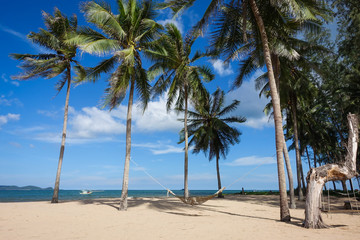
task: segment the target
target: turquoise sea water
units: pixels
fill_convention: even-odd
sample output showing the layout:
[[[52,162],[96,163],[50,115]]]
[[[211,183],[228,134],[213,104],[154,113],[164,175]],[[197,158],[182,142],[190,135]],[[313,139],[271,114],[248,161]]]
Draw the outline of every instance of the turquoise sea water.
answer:
[[[50,201],[52,197],[53,191],[51,190],[0,190],[0,202],[18,202],[41,201]],[[86,195],[80,194],[81,190],[60,190],[59,195],[59,200],[84,200],[88,199],[111,198],[120,198],[121,194],[121,190],[94,190],[92,194]],[[130,197],[167,197],[167,190],[129,190],[128,195]],[[209,195],[213,194],[218,190],[190,190],[190,195],[198,196],[201,195]],[[229,194],[234,193],[239,193],[241,190],[226,190],[223,192]],[[178,195],[182,195],[184,191],[178,190],[174,190],[173,192]]]

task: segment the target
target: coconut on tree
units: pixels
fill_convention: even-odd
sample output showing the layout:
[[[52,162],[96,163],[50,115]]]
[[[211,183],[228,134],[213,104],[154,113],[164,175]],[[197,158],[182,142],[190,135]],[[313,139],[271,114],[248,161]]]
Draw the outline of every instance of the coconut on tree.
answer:
[[[23,73],[12,78],[21,80],[25,80],[33,78],[42,78],[49,79],[57,77],[61,77],[57,83],[56,88],[60,92],[66,84],[67,85],[62,136],[60,152],[53,196],[51,202],[56,204],[58,201],[61,170],[64,155],[66,135],[68,115],[69,97],[72,79],[72,68],[79,73],[83,72],[84,69],[76,59],[77,53],[77,46],[73,43],[68,43],[67,41],[70,36],[76,33],[77,29],[77,18],[74,14],[70,19],[61,13],[59,9],[55,8],[54,15],[44,12],[42,13],[46,29],[40,28],[39,32],[32,32],[27,36],[33,43],[38,45],[47,50],[43,53],[35,54],[10,54],[11,57],[21,62],[20,68],[23,70]]]

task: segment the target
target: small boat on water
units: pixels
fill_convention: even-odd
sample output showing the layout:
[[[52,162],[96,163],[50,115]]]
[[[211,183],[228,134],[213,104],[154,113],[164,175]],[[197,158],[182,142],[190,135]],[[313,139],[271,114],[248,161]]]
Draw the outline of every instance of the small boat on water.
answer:
[[[85,194],[84,195],[88,194],[92,194],[92,191],[88,190],[83,190],[79,193],[81,194]]]

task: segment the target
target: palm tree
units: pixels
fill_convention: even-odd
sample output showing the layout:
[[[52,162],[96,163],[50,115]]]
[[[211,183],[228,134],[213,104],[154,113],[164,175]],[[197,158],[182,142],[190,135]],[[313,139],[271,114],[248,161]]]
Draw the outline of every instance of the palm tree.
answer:
[[[109,86],[106,90],[107,95],[105,99],[105,105],[109,105],[111,110],[118,105],[125,97],[128,88],[130,88],[129,93],[126,130],[126,149],[123,178],[122,191],[119,210],[127,210],[127,203],[131,145],[131,123],[132,109],[135,87],[145,109],[150,96],[150,87],[146,71],[143,67],[141,53],[142,49],[146,49],[149,42],[153,41],[158,35],[162,27],[154,21],[156,15],[154,9],[154,4],[149,0],[142,1],[141,5],[135,0],[117,1],[119,14],[113,14],[110,6],[105,3],[87,2],[82,4],[81,8],[85,15],[86,20],[102,30],[103,34],[87,27],[83,27],[78,35],[74,35],[70,42],[79,44],[82,50],[89,53],[98,55],[111,54],[111,57],[102,61],[95,67],[86,69],[83,75],[85,81],[96,81],[102,73],[109,73],[114,69],[109,78]]]
[[[189,99],[196,100],[206,95],[206,90],[203,85],[202,80],[211,81],[214,76],[211,71],[207,66],[197,66],[194,62],[206,55],[199,52],[196,52],[190,59],[191,48],[196,38],[191,38],[190,36],[184,41],[180,32],[174,24],[166,24],[166,33],[158,40],[153,43],[152,48],[144,53],[151,58],[154,63],[149,69],[149,76],[153,78],[158,75],[161,75],[154,86],[154,96],[158,96],[168,89],[167,109],[170,110],[175,100],[176,109],[184,109],[184,134],[185,148],[184,171],[184,196],[187,200],[189,196],[188,185],[188,139],[187,120]]]
[[[11,54],[10,56],[15,59],[21,61],[20,68],[24,70],[23,74],[13,77],[22,80],[26,80],[32,78],[43,77],[47,79],[53,78],[61,75],[62,77],[57,84],[57,90],[60,92],[67,82],[67,86],[65,106],[62,137],[59,160],[58,165],[53,196],[51,203],[57,203],[58,201],[60,179],[62,163],[64,154],[66,134],[68,114],[69,97],[71,82],[71,69],[73,65],[75,69],[81,72],[83,68],[75,58],[76,57],[77,45],[65,43],[69,36],[77,31],[77,18],[75,14],[69,19],[56,8],[54,11],[54,16],[45,12],[42,13],[47,30],[41,28],[38,33],[32,32],[27,37],[33,42],[45,48],[51,53],[42,53],[34,55],[30,54]]]
[[[229,116],[229,113],[235,110],[240,103],[239,101],[235,100],[229,105],[224,107],[224,92],[218,89],[212,94],[211,98],[209,95],[202,101],[195,105],[195,111],[189,111],[189,126],[188,124],[189,137],[192,137],[188,145],[194,145],[193,153],[198,153],[202,151],[209,156],[209,162],[215,157],[216,159],[216,166],[218,185],[219,191],[222,187],[221,182],[219,164],[220,154],[225,159],[229,149],[229,144],[233,145],[240,142],[239,137],[242,133],[235,128],[228,125],[228,123],[242,123],[246,121],[246,117],[236,116]],[[221,192],[217,197],[223,197]]]
[[[287,77],[292,74],[291,69],[285,74],[282,62],[300,62],[304,65],[304,59],[299,49],[318,49],[304,41],[295,38],[296,34],[299,30],[305,30],[315,33],[319,32],[321,22],[312,15],[306,15],[289,20],[283,17],[280,11],[269,2],[264,1],[261,5],[261,15],[264,19],[266,30],[271,47],[271,60],[273,64],[273,70],[278,93],[280,94],[281,104],[289,99],[283,99],[282,91],[287,91],[288,87],[281,89],[284,85],[283,81],[288,82]],[[236,27],[231,26],[232,22],[242,23],[245,9],[240,5],[233,4],[222,7],[222,13],[218,17],[214,24],[216,27],[213,33],[215,40],[213,45],[218,48],[222,48],[225,46],[227,60],[233,59],[245,53],[248,57],[242,58],[238,76],[234,83],[234,87],[239,87],[245,78],[249,78],[257,69],[264,67],[265,64],[263,56],[262,41],[260,37],[257,33],[257,24],[250,18],[246,28],[251,38],[245,41],[240,37],[243,26],[240,25]],[[289,160],[285,160],[288,171],[290,190],[290,199],[291,207],[295,208],[295,203],[293,195],[292,179]],[[268,83],[268,72],[257,78],[257,86],[267,83],[261,92],[270,90]],[[297,161],[298,179],[300,179],[301,160],[297,147]],[[313,12],[319,11],[320,6],[307,6]],[[288,159],[285,138],[283,146],[285,159]],[[299,198],[302,199],[302,192],[300,191]],[[245,12],[245,15],[252,15]],[[300,187],[301,181],[298,181]],[[270,97],[269,93],[266,97]]]
[[[276,86],[276,82],[273,65],[271,58],[271,52],[267,30],[263,20],[263,14],[269,11],[263,7],[265,6],[269,6],[268,1],[245,0],[243,1],[230,1],[230,4],[238,4],[241,6],[243,18],[241,22],[240,18],[230,22],[226,27],[236,30],[235,39],[231,39],[238,42],[241,36],[246,43],[248,32],[247,24],[250,19],[252,24],[258,28],[249,33],[251,34],[260,36],[263,56],[268,72],[269,85],[271,94],[274,114],[275,129],[276,147],[278,172],[280,199],[280,215],[281,221],[290,221],[290,215],[287,201],[285,176],[283,158],[282,160],[283,148],[283,137],[282,120],[280,104],[280,100]],[[313,12],[309,10],[308,6],[314,6],[317,0],[306,1],[298,0],[283,0],[269,3],[286,18],[283,19],[293,20],[291,19],[300,18],[305,15],[310,15],[314,18],[322,11],[317,11]],[[219,11],[223,5],[224,0],[212,0],[205,12],[203,17],[195,27],[194,34],[196,36],[201,33],[210,20],[210,17]],[[176,13],[190,7],[195,1],[172,0],[167,2],[162,6],[169,7]],[[259,10],[258,5],[262,7],[261,11]],[[233,48],[229,50],[235,50]]]

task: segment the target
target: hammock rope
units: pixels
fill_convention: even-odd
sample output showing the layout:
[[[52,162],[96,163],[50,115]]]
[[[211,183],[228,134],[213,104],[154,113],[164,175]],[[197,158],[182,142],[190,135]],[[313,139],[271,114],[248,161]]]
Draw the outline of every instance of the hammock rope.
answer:
[[[231,187],[234,184],[239,181],[243,178],[247,176],[265,163],[267,161],[265,161],[258,165],[254,168],[249,171],[248,172],[237,179],[229,185],[227,187],[223,187],[220,189],[215,193],[211,195],[205,196],[191,196],[186,198],[177,195],[168,188],[163,185],[154,177],[150,174],[142,167],[131,158],[130,159],[131,163],[132,162],[138,167],[155,182],[159,184],[163,189],[167,190],[167,193],[169,193],[180,200],[181,201],[186,204],[192,205],[200,205],[211,199],[215,197],[222,192],[227,188]]]

